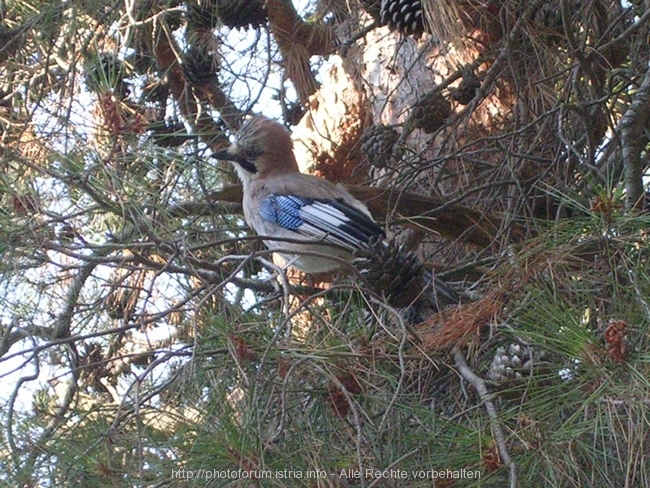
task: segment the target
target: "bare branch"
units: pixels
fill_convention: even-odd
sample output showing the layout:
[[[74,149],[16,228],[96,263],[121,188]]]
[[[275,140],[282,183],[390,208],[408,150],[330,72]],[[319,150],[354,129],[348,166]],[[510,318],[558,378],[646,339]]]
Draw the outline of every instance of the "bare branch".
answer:
[[[631,210],[644,208],[644,190],[643,177],[645,169],[645,164],[641,157],[641,153],[644,149],[648,139],[645,133],[650,115],[649,111],[650,101],[650,68],[647,68],[642,82],[629,107],[623,116],[620,123],[622,151],[625,178],[626,196],[626,207]]]
[[[462,352],[459,347],[454,347],[453,352],[455,360],[455,364],[461,376],[475,388],[480,398],[484,405],[489,417],[495,441],[497,445],[501,459],[505,465],[509,468],[510,478],[510,488],[515,488],[518,486],[517,479],[516,467],[511,458],[507,448],[505,438],[498,416],[497,410],[492,400],[493,396],[488,391],[484,381],[474,373],[468,365]]]

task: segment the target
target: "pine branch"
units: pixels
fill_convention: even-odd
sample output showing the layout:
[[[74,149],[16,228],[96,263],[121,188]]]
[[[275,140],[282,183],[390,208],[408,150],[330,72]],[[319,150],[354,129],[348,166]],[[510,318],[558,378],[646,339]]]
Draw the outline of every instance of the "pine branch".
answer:
[[[300,18],[291,0],[268,0],[267,5],[270,28],[285,60],[287,73],[297,90],[301,103],[306,104],[310,96],[316,92],[318,85],[311,69],[309,58],[314,55],[323,55],[331,53],[334,49],[332,29],[321,23],[310,24]]]
[[[476,390],[485,407],[489,417],[494,437],[501,459],[509,469],[510,481],[510,488],[516,488],[518,485],[517,480],[516,467],[511,458],[505,442],[505,437],[498,418],[497,410],[492,400],[493,396],[488,390],[484,381],[474,373],[468,365],[462,352],[457,346],[453,350],[456,367],[463,378],[471,384]]]
[[[393,192],[380,188],[355,185],[346,187],[354,197],[366,203],[372,215],[378,220],[384,220],[392,216],[396,217],[403,226],[450,239],[458,239],[468,244],[484,247],[490,246],[502,233],[503,220],[497,216],[486,214],[471,208],[455,204],[449,205],[444,200],[408,192]],[[186,215],[190,212],[197,214],[203,214],[209,211],[210,206],[219,203],[237,204],[241,202],[242,195],[240,186],[227,186],[223,190],[207,195],[210,203],[184,202],[169,209],[173,214]],[[527,229],[517,224],[510,224],[508,238],[510,242],[520,242],[526,234]]]
[[[291,0],[268,0],[267,5],[269,21],[272,31],[281,49],[291,49],[292,45],[299,44],[304,46],[310,56],[331,54],[334,48],[332,29],[322,23],[307,23],[299,16]]]

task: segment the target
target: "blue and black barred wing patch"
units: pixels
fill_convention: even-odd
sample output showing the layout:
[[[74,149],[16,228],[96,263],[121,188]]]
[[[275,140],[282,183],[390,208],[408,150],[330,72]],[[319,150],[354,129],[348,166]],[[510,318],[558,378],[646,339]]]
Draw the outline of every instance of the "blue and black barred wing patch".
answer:
[[[265,220],[275,223],[288,230],[298,232],[303,235],[348,248],[354,250],[367,244],[371,238],[384,236],[384,231],[369,217],[357,209],[347,204],[342,200],[314,199],[292,195],[280,195],[274,194],[265,198],[260,205],[260,214]]]

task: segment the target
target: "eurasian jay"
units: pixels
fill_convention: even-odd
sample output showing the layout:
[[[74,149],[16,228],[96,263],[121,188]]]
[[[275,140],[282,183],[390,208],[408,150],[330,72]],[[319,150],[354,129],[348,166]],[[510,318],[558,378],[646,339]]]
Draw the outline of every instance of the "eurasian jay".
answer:
[[[368,248],[368,244],[382,239],[385,235],[383,229],[374,222],[366,206],[348,193],[342,186],[314,176],[300,173],[293,150],[293,142],[287,129],[280,123],[259,115],[248,120],[240,129],[233,144],[227,149],[214,153],[212,157],[232,162],[243,185],[243,209],[246,223],[260,235],[268,238],[263,241],[270,250],[278,250],[291,266],[305,272],[318,273],[335,270],[341,266],[341,260],[351,262],[355,251]],[[445,302],[459,302],[456,293],[441,283],[435,283],[435,290],[451,298]]]

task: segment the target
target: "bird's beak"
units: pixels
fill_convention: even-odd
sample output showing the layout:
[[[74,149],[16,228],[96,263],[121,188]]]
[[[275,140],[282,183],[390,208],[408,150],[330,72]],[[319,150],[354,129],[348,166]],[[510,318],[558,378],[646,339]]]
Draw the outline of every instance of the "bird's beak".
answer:
[[[216,159],[230,161],[236,163],[249,172],[254,174],[257,173],[257,169],[255,165],[249,161],[242,155],[236,152],[232,152],[228,149],[225,149],[214,152],[211,157]]]
[[[236,162],[240,162],[242,158],[239,155],[229,152],[229,149],[224,149],[212,153],[211,157],[216,159]]]

